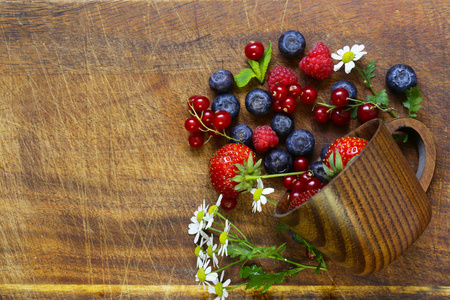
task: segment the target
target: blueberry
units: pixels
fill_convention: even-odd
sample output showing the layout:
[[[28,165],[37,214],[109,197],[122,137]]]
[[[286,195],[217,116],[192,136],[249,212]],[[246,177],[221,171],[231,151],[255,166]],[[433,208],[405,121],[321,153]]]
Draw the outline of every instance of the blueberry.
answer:
[[[289,153],[295,157],[306,156],[312,153],[315,144],[315,140],[313,136],[309,131],[302,129],[297,129],[290,133],[286,140],[286,147]]]
[[[272,129],[275,131],[278,137],[286,137],[293,131],[294,127],[294,123],[292,119],[289,115],[282,113],[280,113],[275,115],[272,119],[270,124]]]
[[[216,96],[213,100],[212,104],[211,105],[211,110],[214,112],[221,110],[224,110],[228,112],[232,118],[233,119],[234,119],[238,116],[240,109],[240,104],[238,100],[235,96],[231,94],[225,93],[226,94],[221,94]]]
[[[328,180],[324,178],[325,171],[324,170],[323,166],[322,161],[316,161],[310,165],[310,170],[313,172],[314,176],[315,177],[319,179],[322,183],[327,182],[328,182]]]
[[[325,154],[326,154],[328,150],[331,145],[329,144],[327,145],[325,145],[322,149],[320,155],[321,159],[323,160],[325,158]]]
[[[209,83],[210,87],[218,93],[224,93],[229,91],[233,88],[234,84],[234,77],[232,73],[230,71],[226,70],[218,70],[211,75],[209,79]]]
[[[284,56],[288,58],[293,58],[297,57],[303,53],[305,49],[306,44],[304,36],[299,32],[295,30],[290,30],[283,33],[280,37],[278,42],[278,46],[280,53]]]
[[[410,66],[403,64],[396,64],[389,69],[386,75],[386,85],[393,91],[397,93],[405,93],[408,89],[417,85],[417,79],[416,75],[414,71]]]
[[[249,92],[246,96],[245,101],[245,105],[248,111],[252,114],[258,116],[262,116],[268,113],[272,106],[272,97],[270,93],[260,88],[255,88]]]
[[[357,89],[355,85],[351,82],[346,80],[341,80],[336,82],[335,82],[332,87],[331,92],[338,88],[343,88],[347,90],[349,94],[349,98],[356,99],[357,99]]]
[[[234,139],[239,140],[244,144],[249,147],[253,146],[252,145],[252,139],[253,133],[249,126],[248,126],[244,124],[238,124],[231,129],[230,133],[230,137]],[[231,140],[232,143],[237,143],[237,141]]]
[[[283,149],[275,148],[268,153],[264,159],[264,163],[265,169],[268,174],[282,174],[290,172],[292,169],[293,159],[291,155],[287,151]]]

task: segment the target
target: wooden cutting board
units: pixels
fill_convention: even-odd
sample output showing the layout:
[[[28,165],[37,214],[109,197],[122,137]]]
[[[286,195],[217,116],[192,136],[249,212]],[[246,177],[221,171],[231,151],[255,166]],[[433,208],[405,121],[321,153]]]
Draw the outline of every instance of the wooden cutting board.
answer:
[[[329,271],[317,275],[307,270],[264,293],[241,288],[230,292],[230,299],[438,299],[450,296],[449,267],[449,213],[448,80],[447,17],[450,11],[446,1],[279,1],[92,1],[0,2],[0,299],[206,298],[207,294],[195,282],[196,270],[193,239],[187,232],[190,217],[203,199],[215,204],[217,196],[208,181],[208,159],[226,140],[213,140],[196,151],[188,146],[184,122],[189,115],[185,101],[192,94],[215,97],[208,85],[209,74],[224,67],[236,74],[248,65],[242,50],[250,40],[275,43],[270,68],[280,63],[295,70],[301,85],[313,85],[327,102],[333,81],[345,79],[355,82],[362,98],[368,93],[357,74],[338,72],[324,82],[308,78],[298,69],[298,61],[282,58],[277,48],[278,37],[286,30],[297,29],[306,37],[308,51],[316,42],[325,42],[333,52],[346,45],[365,44],[368,54],[361,59],[362,65],[374,59],[378,67],[373,82],[378,91],[385,88],[384,77],[388,68],[395,63],[406,63],[416,70],[424,100],[417,118],[433,131],[437,149],[437,168],[428,192],[433,214],[431,223],[416,243],[390,266],[370,276],[358,277],[328,261]],[[224,214],[242,229],[255,244],[263,246],[287,244],[286,257],[309,264],[304,255],[305,248],[294,243],[286,232],[277,232],[272,206],[266,205],[260,214],[252,214],[249,194],[240,198],[236,209]],[[309,130],[315,134],[316,146],[311,160],[318,157],[321,147],[359,125],[356,119],[347,127],[339,128],[331,124],[319,125],[313,120],[309,105],[300,105],[294,116],[296,127]],[[253,127],[270,123],[270,116],[255,118],[243,108],[238,121]],[[417,165],[417,151],[413,143],[401,145],[413,168]],[[389,93],[391,104],[401,116],[406,116],[401,97]],[[257,260],[266,270],[277,273],[288,265]],[[248,90],[261,86],[254,81],[246,88],[232,90],[242,104]],[[279,179],[267,182],[276,189],[272,200],[277,201],[283,192]],[[230,268],[226,274],[233,284],[241,284],[237,268]],[[389,114],[381,114],[382,119],[390,119]]]

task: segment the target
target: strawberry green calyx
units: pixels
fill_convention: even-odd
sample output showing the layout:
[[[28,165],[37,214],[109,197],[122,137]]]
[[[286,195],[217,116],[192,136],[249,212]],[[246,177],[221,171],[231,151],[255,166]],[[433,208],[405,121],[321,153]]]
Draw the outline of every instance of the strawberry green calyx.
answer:
[[[338,150],[334,151],[336,152],[331,153],[328,160],[330,167],[328,167],[324,162],[323,164],[323,168],[325,172],[324,177],[325,179],[330,180],[331,180],[339,174],[344,168],[345,167],[343,163],[342,157]],[[347,163],[347,164],[354,160],[357,156],[353,156]]]

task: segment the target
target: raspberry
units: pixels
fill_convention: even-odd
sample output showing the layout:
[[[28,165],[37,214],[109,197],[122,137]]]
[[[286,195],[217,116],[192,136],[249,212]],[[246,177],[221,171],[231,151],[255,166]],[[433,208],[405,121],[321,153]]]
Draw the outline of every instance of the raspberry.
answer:
[[[277,83],[280,83],[286,86],[297,83],[298,79],[294,72],[286,67],[279,65],[274,67],[268,75],[267,84],[268,82],[269,89],[272,94],[274,92],[273,91]]]
[[[300,69],[304,71],[308,75],[315,78],[320,79],[325,79],[331,76],[333,69],[333,63],[330,51],[328,47],[322,43],[319,42],[309,51],[307,56],[303,57],[299,64]]]
[[[254,130],[252,139],[255,150],[260,154],[268,152],[271,149],[276,147],[279,141],[279,140],[275,132],[276,131],[273,131],[271,127],[267,125],[263,125],[265,126],[260,126],[258,127]]]

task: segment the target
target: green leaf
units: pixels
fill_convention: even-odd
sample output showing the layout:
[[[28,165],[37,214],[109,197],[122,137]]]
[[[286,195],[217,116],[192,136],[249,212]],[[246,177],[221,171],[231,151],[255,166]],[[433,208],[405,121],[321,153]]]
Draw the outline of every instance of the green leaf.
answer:
[[[262,293],[265,293],[273,284],[282,283],[287,276],[291,276],[293,277],[298,274],[301,268],[296,268],[276,273],[267,273],[259,266],[254,265],[250,266],[244,266],[239,274],[240,277],[245,279],[248,278],[251,280],[246,284],[246,289],[250,289],[252,288],[256,290],[262,287]]]
[[[240,257],[240,259],[244,259],[248,256],[251,251],[241,243],[230,243],[227,248],[227,251],[228,253],[231,258]]]
[[[266,48],[262,58],[259,61],[260,68],[261,72],[261,76],[260,80],[259,80],[261,84],[264,82],[265,75],[268,68],[268,66],[271,60],[272,50],[272,44],[270,40],[268,43],[268,47]]]
[[[363,69],[362,72],[364,75],[368,85],[370,86],[371,84],[371,79],[375,77],[376,76],[374,73],[376,65],[375,61],[373,60],[367,64],[366,69]]]
[[[417,117],[417,114],[414,112],[417,112],[421,107],[420,103],[422,102],[423,98],[421,95],[421,90],[417,87],[412,87],[406,91],[406,95],[407,99],[403,102],[403,106],[407,108],[408,110],[408,116],[411,117]]]
[[[388,107],[389,103],[388,96],[385,89],[384,89],[373,96],[367,95],[366,100],[367,98],[367,101],[376,105],[378,105],[382,107]]]
[[[278,223],[276,229],[278,231],[285,231],[289,230],[289,226],[288,228],[284,223]]]
[[[256,75],[256,77],[260,82],[261,75],[261,71],[259,62],[254,60],[248,59],[248,63],[249,63],[253,71]]]
[[[251,79],[257,76],[253,70],[249,68],[246,68],[244,69],[234,77],[235,81],[237,86],[241,88],[248,84]]]
[[[408,134],[394,134],[396,133],[392,134],[392,136],[396,141],[400,139],[402,139],[402,142],[405,143],[408,141]]]
[[[351,118],[353,119],[357,118],[357,115],[358,107],[353,107],[351,110]]]

